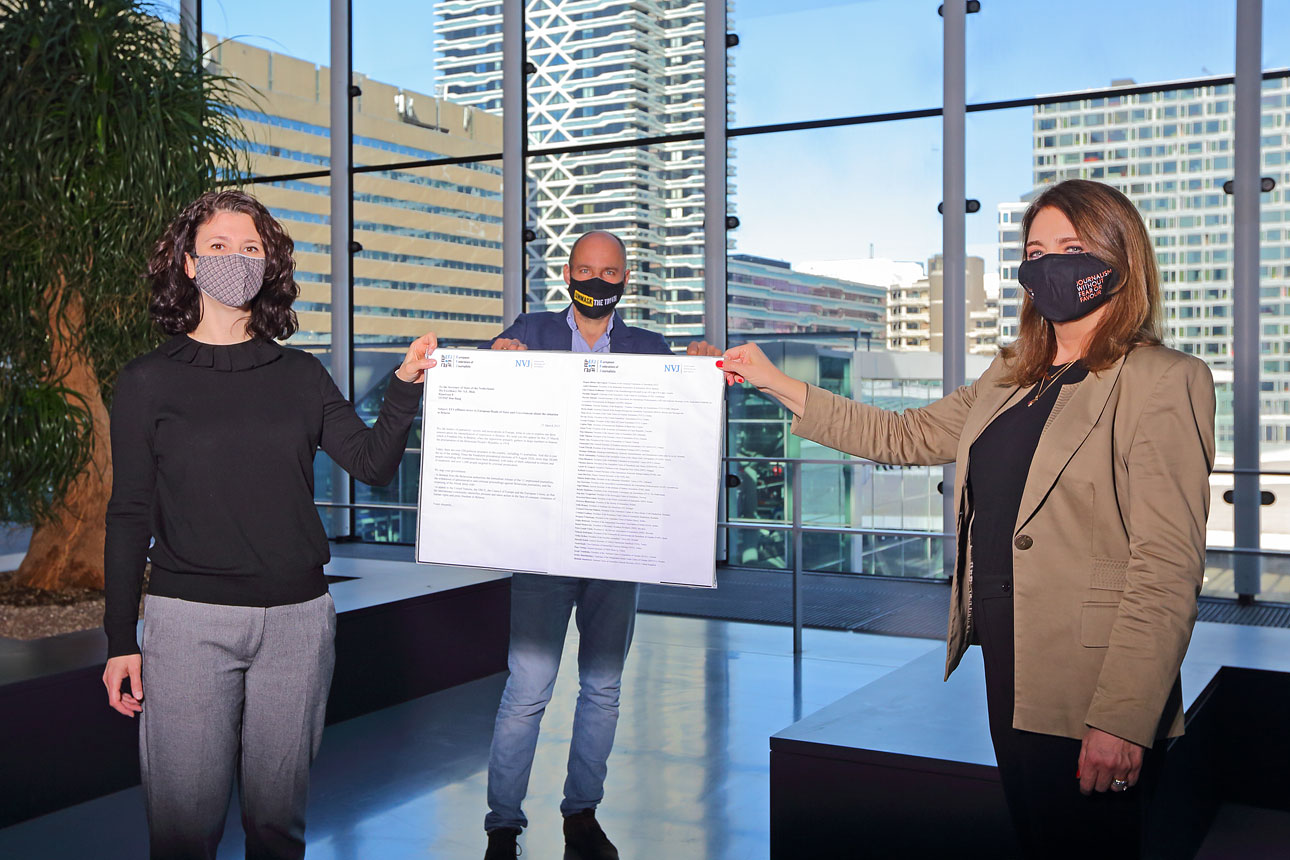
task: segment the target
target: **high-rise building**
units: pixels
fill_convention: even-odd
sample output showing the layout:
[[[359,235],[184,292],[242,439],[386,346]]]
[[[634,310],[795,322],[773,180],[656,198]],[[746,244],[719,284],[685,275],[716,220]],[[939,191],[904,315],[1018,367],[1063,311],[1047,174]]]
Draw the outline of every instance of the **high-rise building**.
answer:
[[[1233,261],[1231,200],[1222,186],[1233,177],[1233,88],[1228,83],[1122,96],[1072,97],[1070,101],[1035,107],[1033,118],[1034,185],[1037,189],[1067,178],[1087,178],[1111,184],[1126,194],[1142,212],[1154,243],[1161,274],[1167,341],[1171,346],[1205,359],[1214,370],[1219,386],[1218,443],[1230,452],[1232,419],[1230,409]],[[1290,181],[1290,85],[1284,77],[1262,81],[1262,175],[1276,180],[1275,190],[1261,194],[1260,266],[1261,436],[1264,444],[1286,443],[1290,417],[1290,197],[1285,193]],[[1023,257],[1020,231],[1025,202],[998,207],[1001,327],[1004,339],[1015,338],[1021,301],[1016,271]]]
[[[527,59],[534,69],[527,79],[528,143],[533,148],[624,140],[623,148],[528,158],[529,210],[536,239],[528,243],[528,310],[552,309],[568,302],[561,272],[575,238],[589,229],[610,229],[626,242],[633,287],[619,309],[630,322],[643,322],[670,339],[686,340],[703,334],[703,143],[699,141],[632,147],[630,140],[703,130],[703,0],[585,0],[577,3],[531,0],[525,5]],[[493,0],[437,0],[436,11],[441,21],[438,41],[440,94],[452,103],[470,105],[492,113],[501,112],[501,5]]]
[[[1022,260],[1021,228],[1022,218],[1030,200],[1035,196],[1033,192],[1022,196],[1022,201],[999,203],[997,209],[998,259],[1000,280],[998,300],[998,335],[1000,343],[1007,343],[1015,340],[1019,332],[1018,327],[1022,292],[1016,277],[1016,271]]]
[[[444,338],[476,340],[494,336],[501,327],[501,171],[499,162],[482,162],[433,168],[384,170],[354,175],[353,236],[363,249],[354,256],[353,333],[362,388],[363,367],[379,352],[402,352],[410,341],[432,329]],[[246,132],[245,150],[250,175],[265,177],[329,169],[329,69],[243,43],[207,36],[211,66],[248,84],[237,99],[237,113]],[[501,121],[495,115],[370,80],[355,72],[362,94],[354,99],[353,162],[368,165],[501,151]],[[330,343],[330,187],[327,177],[280,180],[246,187],[268,207],[294,239],[300,297],[295,304],[301,327],[292,344],[325,349]]]
[[[883,285],[886,292],[886,328],[879,346],[898,351],[942,352],[943,258],[937,254],[925,264],[878,258],[866,258],[804,262],[793,266],[796,271],[829,276],[855,282]],[[998,297],[986,290],[983,259],[969,256],[965,272],[966,326],[966,348],[970,355],[992,356],[998,350]]]
[[[944,276],[942,255],[936,255],[927,261],[927,276],[908,284],[896,283],[890,287],[888,298],[887,335],[889,348],[895,350],[927,351],[938,353],[943,351]],[[984,262],[982,258],[970,256],[966,258],[965,298],[966,304],[966,343],[970,354],[992,354],[997,347],[997,317],[989,305],[984,286]]]
[[[888,292],[887,346],[893,350],[930,351],[933,332],[931,318],[932,297],[929,280],[925,277],[907,285],[893,284]]]
[[[969,308],[967,322],[968,326],[966,344],[968,353],[972,355],[992,356],[999,351],[999,302],[997,296],[986,292],[984,298],[984,305],[978,309]]]
[[[850,348],[870,349],[875,341],[878,348],[884,348],[887,287],[800,271],[788,262],[734,253],[728,257],[728,329],[732,339],[769,335],[786,336],[796,339],[813,339],[820,344],[838,346],[849,342]]]

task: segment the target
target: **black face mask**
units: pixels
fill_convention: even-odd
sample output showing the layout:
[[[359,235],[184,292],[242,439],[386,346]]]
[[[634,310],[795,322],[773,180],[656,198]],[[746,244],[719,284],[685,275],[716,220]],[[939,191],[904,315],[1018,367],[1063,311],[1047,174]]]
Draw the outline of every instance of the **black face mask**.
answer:
[[[617,283],[608,282],[598,277],[581,280],[570,277],[569,294],[574,305],[581,314],[592,319],[598,319],[610,314],[623,295],[625,286],[625,280]]]
[[[1073,254],[1059,254],[1053,253],[1022,262],[1018,270],[1018,279],[1042,317],[1053,323],[1066,322],[1081,318],[1101,306],[1114,295],[1121,279],[1120,274],[1110,265],[1087,253]]]

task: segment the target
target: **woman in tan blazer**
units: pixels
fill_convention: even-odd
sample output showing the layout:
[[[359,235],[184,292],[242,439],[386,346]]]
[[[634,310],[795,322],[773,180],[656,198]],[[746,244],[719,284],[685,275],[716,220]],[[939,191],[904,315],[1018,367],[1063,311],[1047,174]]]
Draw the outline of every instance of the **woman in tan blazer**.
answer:
[[[896,465],[954,464],[958,549],[952,596],[946,675],[954,669],[969,643],[983,646],[992,737],[1013,822],[1026,857],[1140,857],[1143,817],[1162,739],[1183,731],[1179,669],[1190,638],[1203,574],[1214,440],[1215,396],[1211,373],[1201,360],[1161,346],[1158,272],[1150,240],[1135,207],[1120,192],[1099,183],[1074,179],[1049,188],[1034,201],[1023,218],[1026,257],[1017,276],[1026,291],[1018,339],[974,382],[923,408],[894,413],[848,400],[784,375],[752,344],[731,348],[723,358],[728,381],[750,383],[794,412],[793,433],[854,455]]]

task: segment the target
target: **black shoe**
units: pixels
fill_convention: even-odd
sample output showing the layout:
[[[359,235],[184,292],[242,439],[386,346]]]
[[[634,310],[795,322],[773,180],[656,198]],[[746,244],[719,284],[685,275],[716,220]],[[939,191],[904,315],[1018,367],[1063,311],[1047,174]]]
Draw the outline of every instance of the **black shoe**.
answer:
[[[587,809],[565,817],[563,824],[565,840],[565,849],[564,860],[619,860],[619,854],[616,848],[608,839],[596,820],[594,809]]]
[[[522,852],[516,841],[521,831],[513,828],[499,828],[488,831],[488,845],[484,860],[515,860]]]

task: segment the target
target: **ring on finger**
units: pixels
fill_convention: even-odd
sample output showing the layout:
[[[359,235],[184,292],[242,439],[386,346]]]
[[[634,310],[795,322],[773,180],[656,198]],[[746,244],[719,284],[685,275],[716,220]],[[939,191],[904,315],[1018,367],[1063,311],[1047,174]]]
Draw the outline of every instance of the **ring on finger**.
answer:
[[[1128,784],[1127,780],[1116,778],[1114,778],[1111,783],[1110,787],[1112,791],[1123,791],[1127,789],[1129,784]]]

